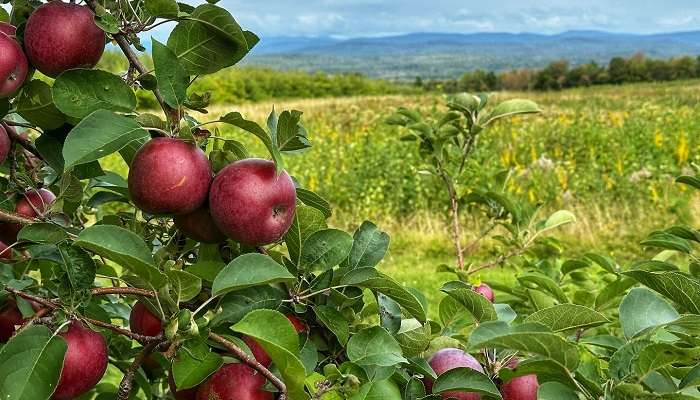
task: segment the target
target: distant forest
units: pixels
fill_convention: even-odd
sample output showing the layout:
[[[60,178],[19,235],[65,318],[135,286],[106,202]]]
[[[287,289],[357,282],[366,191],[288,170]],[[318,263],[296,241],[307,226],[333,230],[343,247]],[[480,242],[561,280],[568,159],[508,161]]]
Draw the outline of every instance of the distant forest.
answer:
[[[593,62],[572,66],[568,60],[553,61],[543,69],[520,69],[497,73],[492,71],[478,70],[466,72],[459,79],[437,80],[425,80],[417,77],[414,85],[428,91],[437,91],[452,93],[465,91],[470,92],[508,90],[512,91],[557,90],[568,88],[606,84],[617,84],[641,82],[667,81],[700,78],[700,56],[696,57],[686,56],[663,60],[649,58],[640,53],[628,58],[614,57],[606,66]]]

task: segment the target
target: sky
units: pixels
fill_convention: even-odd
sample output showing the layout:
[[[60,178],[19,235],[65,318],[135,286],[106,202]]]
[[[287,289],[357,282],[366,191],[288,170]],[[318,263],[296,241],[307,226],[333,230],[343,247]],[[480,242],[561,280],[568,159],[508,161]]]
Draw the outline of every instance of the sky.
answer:
[[[616,32],[645,33],[690,30],[700,29],[700,0],[445,0],[223,0],[217,4],[231,12],[242,26],[264,36],[332,36],[343,37],[376,36],[417,32],[522,32],[557,33],[568,30],[603,30]]]

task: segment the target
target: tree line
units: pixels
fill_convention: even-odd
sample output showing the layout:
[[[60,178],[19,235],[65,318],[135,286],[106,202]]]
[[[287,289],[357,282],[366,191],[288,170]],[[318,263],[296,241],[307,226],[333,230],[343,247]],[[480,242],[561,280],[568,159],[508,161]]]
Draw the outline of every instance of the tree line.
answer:
[[[568,60],[555,60],[542,69],[520,69],[501,72],[487,71],[479,69],[464,73],[459,79],[435,80],[425,81],[417,77],[414,85],[429,91],[443,91],[448,93],[505,90],[521,91],[544,90],[552,90],[606,84],[617,84],[641,82],[667,81],[700,78],[700,57],[685,56],[669,59],[653,59],[639,53],[627,58],[619,57],[612,58],[606,66],[593,62],[573,66]]]

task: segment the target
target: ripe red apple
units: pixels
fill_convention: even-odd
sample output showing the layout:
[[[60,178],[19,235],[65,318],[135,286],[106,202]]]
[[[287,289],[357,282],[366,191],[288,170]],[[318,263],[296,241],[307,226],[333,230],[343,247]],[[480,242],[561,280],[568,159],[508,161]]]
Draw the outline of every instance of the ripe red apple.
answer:
[[[227,364],[222,367],[200,386],[197,392],[196,400],[273,400],[273,393],[263,390],[266,380],[261,374],[244,364]]]
[[[15,213],[30,218],[41,216],[49,210],[55,201],[56,197],[51,191],[42,188],[38,190],[33,189],[23,194],[15,206]],[[6,243],[15,243],[17,240],[17,235],[23,226],[11,223],[0,224],[0,239]]]
[[[70,3],[65,3],[58,0],[53,0],[39,7],[32,13],[27,22],[24,34],[24,43],[28,58],[32,65],[47,76],[55,77],[67,70],[77,68],[92,68],[97,64],[103,53],[105,46],[105,32],[94,23],[94,15],[88,7]]]
[[[484,283],[482,283],[479,285],[474,287],[474,291],[482,295],[486,298],[492,303],[493,303],[495,298],[494,293],[490,286]]]
[[[500,386],[500,391],[504,400],[537,400],[537,396],[539,385],[537,375],[533,374],[513,378]],[[518,364],[518,360],[514,359],[505,366],[510,369],[516,368]]]
[[[215,244],[225,241],[226,237],[216,226],[211,216],[209,209],[202,207],[189,214],[175,216],[173,219],[176,226],[184,235],[198,242]]]
[[[0,33],[0,69],[0,98],[8,97],[15,93],[23,84],[27,76],[29,67],[27,59],[22,49],[13,36],[9,36],[4,33]]]
[[[4,22],[0,22],[0,33],[4,33],[8,36],[15,36],[16,34],[16,27],[8,23]]]
[[[145,144],[137,153],[133,159],[128,178],[128,185],[132,200],[139,209],[151,214],[188,214],[200,208],[206,201],[212,177],[212,171],[208,160],[204,152],[196,146],[177,139],[169,138],[154,138]]]
[[[197,387],[189,389],[178,391],[176,389],[176,385],[171,371],[168,377],[168,382],[169,388],[176,400],[196,400],[197,392]]]
[[[12,258],[12,249],[7,245],[4,242],[0,241],[0,260],[4,259],[5,260],[11,260]],[[0,227],[1,230],[3,228],[1,227]]]
[[[243,336],[243,340],[249,348],[253,354],[254,358],[261,364],[268,368],[272,361],[270,357],[266,351],[252,338],[248,336]],[[297,333],[307,332],[308,328],[299,318],[292,314],[286,315],[287,319],[291,322],[295,329]]]
[[[133,307],[130,314],[130,330],[135,333],[146,336],[157,336],[163,331],[161,319],[150,311],[143,301],[138,301]]]
[[[278,175],[272,162],[260,159],[247,159],[232,163],[219,172],[212,184],[209,197],[212,217],[221,231],[233,240],[252,246],[258,246],[276,242],[286,233],[293,221],[296,205],[296,189],[290,176],[284,171]]]
[[[106,371],[108,360],[107,346],[102,335],[85,327],[80,321],[72,321],[67,331],[60,334],[67,343],[67,347],[59,382],[53,395],[52,400],[71,400],[85,393],[94,387],[101,379]]]
[[[11,338],[15,331],[15,326],[22,324],[23,317],[14,300],[7,300],[0,308],[0,343],[5,343]]]
[[[428,361],[429,364],[438,376],[452,369],[462,367],[466,367],[484,373],[483,369],[479,362],[471,355],[459,349],[453,348],[445,348],[435,353]],[[454,398],[460,400],[477,400],[481,399],[481,394],[470,392],[444,392],[439,394],[443,399]],[[424,379],[424,383],[428,392],[432,392],[433,381],[430,379]]]
[[[4,162],[9,154],[11,149],[11,141],[7,131],[3,123],[0,127],[0,164],[4,163]]]

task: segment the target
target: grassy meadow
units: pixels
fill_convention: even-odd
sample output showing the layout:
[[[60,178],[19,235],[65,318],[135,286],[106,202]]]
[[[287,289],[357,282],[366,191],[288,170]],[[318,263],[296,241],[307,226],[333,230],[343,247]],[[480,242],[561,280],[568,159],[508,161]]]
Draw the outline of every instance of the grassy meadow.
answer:
[[[566,246],[562,257],[574,257],[592,251],[612,256],[625,265],[641,255],[640,241],[649,231],[679,222],[689,223],[700,216],[700,201],[672,179],[700,161],[700,80],[670,83],[609,86],[543,93],[498,93],[493,101],[516,97],[526,97],[538,101],[543,111],[542,115],[521,117],[498,125],[482,137],[471,176],[475,184],[484,184],[497,172],[505,168],[512,169],[514,176],[508,190],[533,203],[542,205],[543,213],[565,208],[577,214],[577,223],[556,234]],[[391,253],[381,268],[404,283],[434,294],[449,275],[434,272],[438,265],[452,262],[452,244],[446,221],[445,196],[435,179],[420,174],[415,143],[399,141],[402,131],[383,122],[399,105],[429,113],[437,111],[444,101],[440,95],[397,95],[389,96],[334,98],[253,103],[213,107],[211,118],[230,111],[239,111],[247,118],[263,123],[274,105],[277,110],[296,109],[304,111],[303,122],[314,145],[308,152],[286,158],[288,170],[304,185],[326,197],[335,206],[334,225],[353,228],[367,218],[392,235]],[[214,135],[241,139],[259,155],[266,154],[255,138],[221,124],[216,127]],[[482,272],[481,279],[508,282],[514,278],[507,267]],[[484,222],[478,215],[465,220],[465,242],[477,235]],[[472,256],[475,260],[491,259],[497,250],[492,243],[484,243]]]

